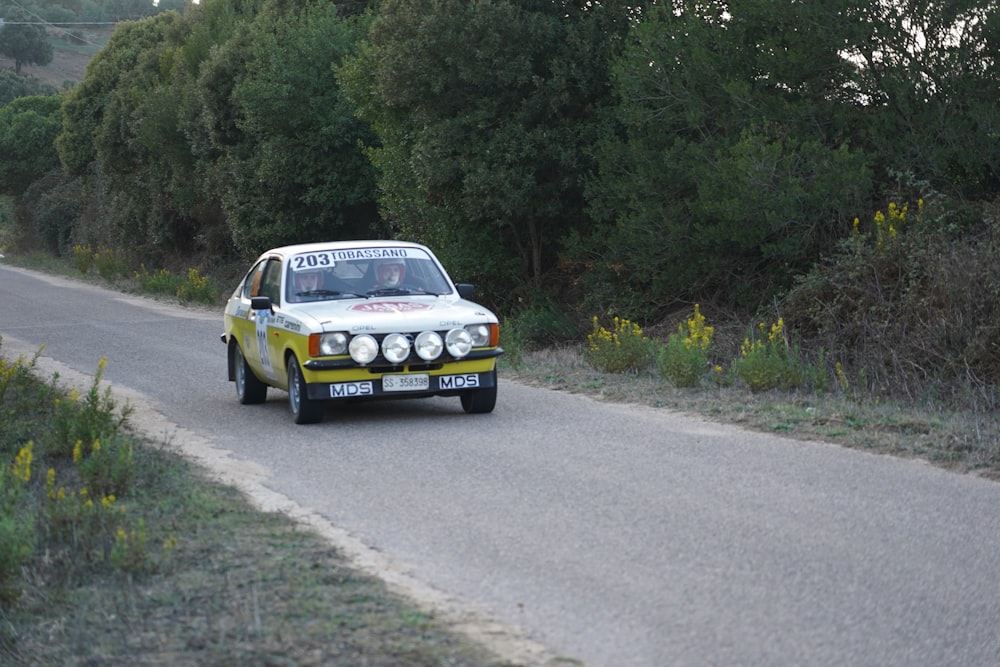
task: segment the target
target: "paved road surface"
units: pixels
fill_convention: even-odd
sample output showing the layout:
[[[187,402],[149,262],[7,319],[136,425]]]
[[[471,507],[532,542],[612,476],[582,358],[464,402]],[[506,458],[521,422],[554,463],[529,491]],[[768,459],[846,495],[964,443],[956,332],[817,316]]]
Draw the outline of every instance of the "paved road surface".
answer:
[[[1000,484],[940,471],[926,464],[750,433],[660,410],[604,404],[581,397],[531,388],[501,379],[498,407],[492,415],[464,415],[457,398],[381,403],[330,414],[321,426],[296,427],[279,391],[264,406],[239,406],[226,374],[220,314],[171,306],[0,265],[0,327],[4,351],[43,350],[66,373],[93,374],[101,357],[109,359],[106,378],[164,416],[160,432],[194,453],[225,452],[213,465],[253,477],[268,491],[393,564],[387,571],[504,623],[552,653],[597,667],[689,665],[871,665],[885,666],[1000,665]]]

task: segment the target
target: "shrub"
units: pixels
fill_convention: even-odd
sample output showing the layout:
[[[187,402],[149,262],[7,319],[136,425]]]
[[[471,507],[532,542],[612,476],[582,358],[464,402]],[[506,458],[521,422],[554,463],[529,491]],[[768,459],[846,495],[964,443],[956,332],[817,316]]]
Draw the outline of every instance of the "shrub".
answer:
[[[150,274],[143,264],[138,272],[134,274],[142,291],[147,293],[169,295],[176,295],[184,282],[183,278],[175,275],[165,268],[155,273]]]
[[[792,369],[789,362],[789,346],[785,334],[783,319],[779,318],[767,331],[765,322],[760,322],[758,326],[760,334],[745,338],[740,350],[740,358],[735,361],[736,376],[755,392],[768,390],[781,386],[790,386],[796,383],[790,375]]]
[[[95,494],[84,485],[75,491],[57,483],[55,469],[49,468],[46,481],[46,499],[43,516],[47,542],[55,560],[68,569],[86,566],[106,560],[111,552],[115,532],[122,522],[125,509],[115,496]]]
[[[50,576],[67,582],[78,573],[96,566],[107,566],[131,573],[148,572],[157,566],[147,551],[145,526],[140,519],[131,519],[119,498],[132,492],[137,471],[132,440],[122,429],[128,410],[118,410],[108,391],[98,388],[106,362],[100,362],[92,388],[81,397],[79,391],[62,392],[53,384],[42,383],[34,375],[35,360],[9,361],[0,355],[0,609],[20,598],[25,571],[30,571],[34,586],[44,586]],[[34,469],[46,470],[44,482],[36,482]],[[34,439],[23,438],[26,433],[35,434]]]
[[[596,315],[593,319],[593,332],[586,337],[588,342],[584,355],[586,360],[597,369],[612,373],[636,372],[648,368],[652,362],[655,348],[653,342],[644,335],[642,329],[636,324],[627,319],[614,317],[612,329],[608,330],[599,324]]]
[[[99,275],[107,281],[112,282],[118,277],[128,274],[128,260],[116,249],[102,245],[94,254],[94,259]]]
[[[548,297],[540,294],[532,294],[530,306],[520,311],[509,325],[516,329],[520,339],[527,343],[533,342],[545,344],[563,343],[577,338],[580,332],[570,316]]]
[[[48,448],[53,455],[67,457],[72,456],[78,442],[91,443],[100,440],[107,441],[116,437],[127,420],[132,408],[126,406],[119,410],[108,386],[102,392],[100,386],[107,360],[102,357],[89,391],[81,398],[79,392],[73,389],[66,395],[68,400],[57,399],[54,407],[53,434]]]
[[[26,248],[38,244],[57,256],[62,256],[70,251],[81,206],[81,195],[82,187],[78,180],[63,173],[59,169],[47,173],[30,184],[16,203],[14,213],[15,225]]]
[[[73,458],[81,480],[87,488],[101,496],[122,496],[128,491],[131,485],[134,468],[133,463],[133,449],[131,440],[127,437],[114,435],[103,440],[96,439],[86,448],[81,440],[74,445]]]
[[[201,275],[197,269],[191,268],[188,272],[187,281],[180,284],[177,288],[175,293],[179,300],[185,303],[194,301],[209,304],[213,303],[216,297],[216,293],[214,289],[210,284],[208,277]]]
[[[82,245],[78,244],[73,246],[74,264],[78,271],[83,274],[88,274],[92,271],[94,262],[94,254],[92,248],[88,245]]]
[[[678,332],[669,336],[666,346],[661,349],[657,358],[658,369],[661,375],[669,380],[677,387],[695,387],[708,368],[708,358],[707,353],[714,331],[713,327],[705,325],[706,319],[700,312],[699,304],[695,304],[692,318],[687,319],[686,324],[678,325]]]
[[[519,310],[516,314],[505,319],[502,324],[501,339],[504,351],[503,362],[516,369],[521,362],[524,351],[534,344],[543,345],[555,345],[577,339],[580,333],[572,318],[547,296],[539,292],[534,292],[526,300],[531,304]]]
[[[858,224],[857,231],[796,285],[781,305],[784,316],[812,347],[822,347],[841,364],[838,382],[844,387],[851,378],[850,393],[859,399],[863,395],[887,395],[911,401],[935,400],[980,411],[996,411],[1000,395],[1000,266],[996,259],[1000,241],[1000,208],[993,204],[982,206],[975,221],[966,208],[926,195],[913,206],[890,204],[887,214],[876,213],[873,226]]]
[[[127,530],[123,527],[118,528],[115,535],[115,541],[110,553],[110,562],[118,569],[125,572],[141,573],[150,569],[151,561],[147,546],[147,533],[144,520],[139,519],[135,528]]]
[[[20,589],[17,583],[21,573],[21,567],[34,551],[34,529],[32,517],[26,506],[28,498],[27,486],[31,477],[34,443],[30,441],[20,449],[10,464],[0,456],[0,602],[11,601],[18,597]]]
[[[31,374],[44,347],[43,345],[36,353],[34,358],[29,361],[22,358],[12,361],[0,356],[0,404],[6,408],[5,399],[8,392],[13,389],[15,394],[18,385],[23,384],[30,379]],[[15,405],[10,408],[11,414],[19,409],[19,405]],[[6,409],[0,414],[4,415],[6,423],[8,417]],[[2,342],[2,336],[0,336],[0,342]]]
[[[0,603],[6,604],[15,601],[20,595],[20,579],[23,565],[31,556],[34,550],[34,523],[30,513],[19,511],[16,507],[6,510],[0,507]],[[4,475],[0,472],[0,493],[3,493]]]

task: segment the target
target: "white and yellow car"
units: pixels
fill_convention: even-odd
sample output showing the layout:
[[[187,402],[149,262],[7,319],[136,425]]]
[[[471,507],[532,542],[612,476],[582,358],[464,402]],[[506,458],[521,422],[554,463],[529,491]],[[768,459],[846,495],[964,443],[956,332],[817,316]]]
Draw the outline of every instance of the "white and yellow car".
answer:
[[[488,413],[494,409],[497,395],[496,361],[503,351],[498,345],[499,329],[497,315],[470,300],[474,295],[473,285],[453,283],[433,253],[421,244],[393,241],[349,241],[286,246],[267,251],[258,258],[230,298],[225,309],[223,341],[228,347],[228,374],[241,404],[263,403],[269,386],[288,391],[290,409],[297,424],[321,422],[328,402],[405,397],[458,396],[466,413]]]

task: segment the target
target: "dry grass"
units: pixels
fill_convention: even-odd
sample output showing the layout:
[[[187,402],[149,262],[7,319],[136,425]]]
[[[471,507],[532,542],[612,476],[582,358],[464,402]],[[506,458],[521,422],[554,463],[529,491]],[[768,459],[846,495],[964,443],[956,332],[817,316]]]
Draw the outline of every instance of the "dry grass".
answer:
[[[609,374],[598,371],[585,362],[578,345],[523,352],[519,367],[503,366],[503,377],[534,386],[588,395],[602,400],[638,404],[677,411],[797,439],[823,441],[872,452],[923,459],[951,470],[1000,479],[1000,415],[987,412],[964,412],[945,408],[907,406],[880,400],[854,400],[837,391],[820,394],[776,391],[757,393],[738,387],[704,387],[697,389],[676,389],[651,372],[632,374]]]
[[[234,490],[190,477],[197,488],[188,489],[187,517],[172,512],[171,521],[180,536],[163,572],[138,578],[115,572],[94,575],[57,589],[40,581],[28,587],[17,608],[0,614],[0,663],[12,665],[384,665],[501,665],[482,648],[451,632],[432,617],[388,591],[382,582],[351,569],[339,553],[314,534],[298,528],[284,516],[254,512]]]

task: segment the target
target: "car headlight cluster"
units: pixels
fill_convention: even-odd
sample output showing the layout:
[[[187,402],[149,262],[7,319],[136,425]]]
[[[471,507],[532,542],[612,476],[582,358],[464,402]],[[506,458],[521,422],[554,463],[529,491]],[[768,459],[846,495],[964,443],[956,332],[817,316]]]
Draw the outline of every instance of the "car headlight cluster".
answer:
[[[311,345],[311,353],[315,356],[335,356],[349,354],[354,362],[363,365],[371,364],[380,354],[390,363],[399,364],[409,358],[411,352],[421,359],[428,362],[436,360],[446,351],[452,358],[459,359],[468,355],[473,348],[491,345],[491,324],[476,324],[450,330],[443,334],[435,331],[425,331],[414,336],[400,333],[392,333],[385,336],[380,345],[376,338],[368,334],[361,334],[351,338],[344,332],[326,333],[315,335],[316,344]]]

